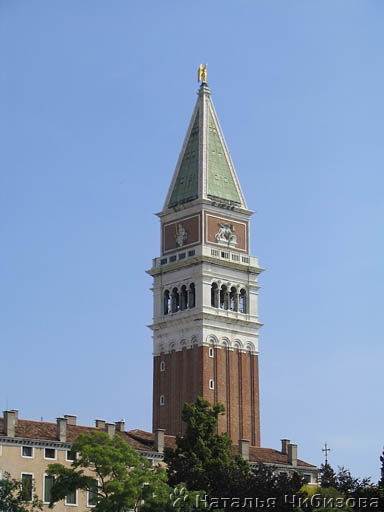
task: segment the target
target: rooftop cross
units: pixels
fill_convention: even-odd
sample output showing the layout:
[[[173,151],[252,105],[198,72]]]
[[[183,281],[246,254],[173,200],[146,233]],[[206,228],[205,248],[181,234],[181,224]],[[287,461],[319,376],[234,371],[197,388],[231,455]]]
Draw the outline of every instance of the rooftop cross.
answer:
[[[325,453],[325,464],[328,464],[328,452],[331,451],[328,447],[328,446],[326,442],[323,449],[322,447],[322,451]]]

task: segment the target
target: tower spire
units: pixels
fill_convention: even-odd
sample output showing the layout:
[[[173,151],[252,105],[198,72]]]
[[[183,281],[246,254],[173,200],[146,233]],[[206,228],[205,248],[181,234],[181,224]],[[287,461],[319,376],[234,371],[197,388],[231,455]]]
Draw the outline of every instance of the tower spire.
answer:
[[[196,200],[208,200],[220,205],[244,209],[248,209],[240,185],[211,97],[211,92],[206,82],[207,74],[206,66],[200,65],[198,75],[201,85],[198,91],[198,96],[184,142],[164,205],[163,211],[183,205]]]

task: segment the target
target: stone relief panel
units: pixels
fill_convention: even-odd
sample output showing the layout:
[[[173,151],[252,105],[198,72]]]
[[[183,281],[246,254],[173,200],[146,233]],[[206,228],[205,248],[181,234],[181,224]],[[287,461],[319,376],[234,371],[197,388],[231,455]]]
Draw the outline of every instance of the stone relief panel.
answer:
[[[183,218],[173,222],[163,224],[162,242],[163,254],[185,247],[189,247],[196,244],[201,243],[201,216],[198,214],[192,216]]]
[[[243,222],[223,217],[221,217],[206,213],[205,216],[205,243],[247,253],[248,251],[248,226],[247,222]]]

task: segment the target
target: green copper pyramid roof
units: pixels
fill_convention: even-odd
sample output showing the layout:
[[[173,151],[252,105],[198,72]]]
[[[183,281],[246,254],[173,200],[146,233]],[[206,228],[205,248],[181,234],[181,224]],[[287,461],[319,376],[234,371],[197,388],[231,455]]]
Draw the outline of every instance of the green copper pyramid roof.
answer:
[[[217,126],[210,111],[209,116],[208,155],[208,195],[216,198],[225,199],[240,204],[241,202],[229,164],[221,141],[219,136]]]
[[[168,206],[171,207],[191,201],[198,197],[199,152],[199,113],[197,113],[196,117],[183,157]]]
[[[185,139],[163,210],[173,208],[198,199],[212,199],[218,203],[225,203],[243,208],[247,208],[236,173],[229,154],[210,95],[210,91],[207,84],[203,83],[198,94],[198,99],[192,117],[189,130]]]

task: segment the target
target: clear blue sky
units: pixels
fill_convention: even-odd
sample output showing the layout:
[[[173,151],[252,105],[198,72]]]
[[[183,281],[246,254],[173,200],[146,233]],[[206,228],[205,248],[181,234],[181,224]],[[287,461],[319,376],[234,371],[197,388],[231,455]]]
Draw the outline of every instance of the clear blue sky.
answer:
[[[196,69],[200,62],[209,62],[208,83],[249,207],[255,210],[252,228],[252,252],[267,271],[261,276],[260,319],[264,323],[260,343],[262,446],[279,448],[282,436],[299,443],[299,457],[316,464],[322,463],[321,444],[328,441],[332,466],[345,465],[356,475],[378,477],[380,454],[384,445],[383,360],[384,244],[383,240],[384,8],[383,0],[211,0],[207,1],[45,0],[0,0],[0,268],[1,408],[18,408],[23,418],[53,420],[64,413],[78,414],[81,424],[90,424],[96,417],[114,421],[125,417],[128,428],[151,429],[152,351],[150,325],[152,317],[151,278],[144,272],[159,253],[159,224],[153,213],[161,209],[196,98]]]

